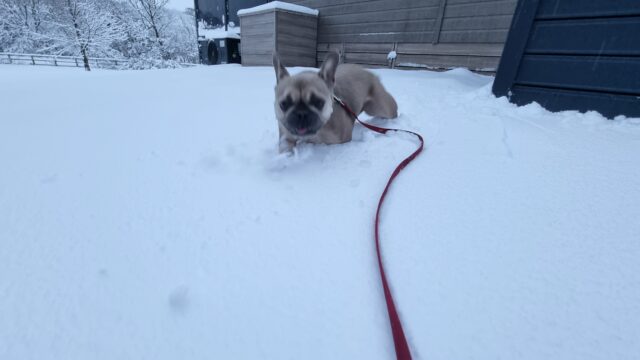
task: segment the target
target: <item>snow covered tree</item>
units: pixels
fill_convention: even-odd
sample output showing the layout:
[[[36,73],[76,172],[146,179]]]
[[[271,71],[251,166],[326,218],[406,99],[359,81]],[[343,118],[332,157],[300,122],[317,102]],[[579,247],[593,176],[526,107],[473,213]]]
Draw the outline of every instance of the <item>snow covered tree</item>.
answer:
[[[89,56],[115,56],[119,55],[112,45],[125,37],[124,28],[106,7],[104,2],[97,0],[56,0],[56,12],[53,24],[54,31],[43,36],[51,43],[44,49],[59,54],[78,54],[82,56],[85,69],[90,72]]]
[[[178,67],[180,62],[197,62],[197,43],[193,13],[175,11],[166,8],[167,0],[0,0],[0,51],[7,51],[19,53],[37,53],[82,56],[86,70],[90,70],[90,57],[124,57],[130,59],[131,68],[170,67]]]
[[[140,21],[136,11],[127,1],[111,1],[110,12],[123,27],[124,35],[122,39],[113,43],[113,47],[125,57],[135,59],[148,57],[149,49],[153,47],[152,41],[149,37],[149,33],[143,23]]]
[[[132,68],[167,67],[178,67],[180,62],[197,62],[197,46],[194,17],[188,14],[164,8],[166,1],[146,0],[126,0],[126,7],[122,7],[116,12],[125,24],[128,40],[118,45],[125,56],[134,59],[130,64]]]
[[[168,24],[166,20],[166,11],[165,7],[169,0],[128,0],[129,4],[135,9],[138,16],[144,25],[150,32],[154,39],[161,48],[163,45],[163,32]]]
[[[198,48],[196,38],[195,17],[187,12],[170,11],[167,15],[169,19],[168,25],[166,31],[167,36],[166,41],[163,47],[165,54],[169,58],[181,62],[189,62],[194,63],[198,61]]]
[[[36,52],[41,45],[38,41],[37,35],[47,31],[46,26],[50,11],[50,7],[42,0],[0,0],[0,51],[23,52],[29,53]]]

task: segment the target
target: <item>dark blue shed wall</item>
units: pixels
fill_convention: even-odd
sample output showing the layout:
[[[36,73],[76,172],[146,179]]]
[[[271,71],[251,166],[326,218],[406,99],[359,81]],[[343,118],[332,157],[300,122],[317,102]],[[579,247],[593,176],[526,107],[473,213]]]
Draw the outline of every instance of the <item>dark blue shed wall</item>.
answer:
[[[535,101],[552,111],[573,109],[582,111],[595,110],[608,117],[620,115],[640,117],[640,0],[519,0],[494,85],[494,93],[498,96],[508,96],[512,102],[522,105]]]

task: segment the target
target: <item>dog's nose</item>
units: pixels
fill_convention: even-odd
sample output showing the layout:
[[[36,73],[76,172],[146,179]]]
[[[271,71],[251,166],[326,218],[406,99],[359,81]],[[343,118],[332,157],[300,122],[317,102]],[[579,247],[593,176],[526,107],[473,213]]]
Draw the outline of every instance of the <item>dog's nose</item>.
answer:
[[[306,121],[308,117],[308,112],[306,111],[297,111],[296,114],[297,120],[300,121]]]

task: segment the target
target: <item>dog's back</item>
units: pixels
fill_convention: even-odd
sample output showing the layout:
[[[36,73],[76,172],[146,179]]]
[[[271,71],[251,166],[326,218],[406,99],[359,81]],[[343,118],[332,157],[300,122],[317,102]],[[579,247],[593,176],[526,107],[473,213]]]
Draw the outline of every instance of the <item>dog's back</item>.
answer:
[[[397,117],[397,104],[393,97],[387,92],[376,75],[358,65],[352,64],[342,64],[338,66],[336,73],[336,82],[334,91],[337,96],[342,99],[351,107],[354,112],[359,113],[363,111],[372,116],[383,118],[393,118]]]

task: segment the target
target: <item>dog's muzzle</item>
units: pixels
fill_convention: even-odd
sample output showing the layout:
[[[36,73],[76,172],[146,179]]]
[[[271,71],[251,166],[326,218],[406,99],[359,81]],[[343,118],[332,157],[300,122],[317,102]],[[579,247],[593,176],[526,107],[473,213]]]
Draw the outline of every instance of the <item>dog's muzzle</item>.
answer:
[[[301,137],[314,135],[320,128],[322,124],[317,114],[309,109],[305,106],[298,106],[287,116],[287,120],[285,125],[289,131],[294,135],[301,136]]]

